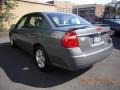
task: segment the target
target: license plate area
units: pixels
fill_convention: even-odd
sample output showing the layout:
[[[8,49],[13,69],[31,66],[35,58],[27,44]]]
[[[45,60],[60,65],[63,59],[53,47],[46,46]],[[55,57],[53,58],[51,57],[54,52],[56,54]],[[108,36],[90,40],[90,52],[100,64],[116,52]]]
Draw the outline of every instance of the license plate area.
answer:
[[[97,36],[93,38],[93,44],[97,44],[102,42],[102,37],[101,36]]]
[[[91,45],[92,47],[99,46],[105,43],[101,34],[93,36],[93,44]]]
[[[104,44],[104,41],[103,41],[101,36],[97,36],[93,38],[93,44],[91,46],[93,47],[98,46]]]

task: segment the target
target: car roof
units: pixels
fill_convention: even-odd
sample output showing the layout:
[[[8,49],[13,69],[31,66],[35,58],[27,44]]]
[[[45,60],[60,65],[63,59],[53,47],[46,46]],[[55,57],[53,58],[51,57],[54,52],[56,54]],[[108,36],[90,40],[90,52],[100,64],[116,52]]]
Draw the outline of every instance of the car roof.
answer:
[[[33,12],[31,13],[26,14],[23,16],[26,16],[34,14],[73,14],[71,13],[58,12]]]
[[[29,13],[25,15],[26,17],[26,15],[39,14],[70,14],[70,13],[58,12],[31,12],[33,13]],[[71,12],[71,14],[72,14],[72,13]]]

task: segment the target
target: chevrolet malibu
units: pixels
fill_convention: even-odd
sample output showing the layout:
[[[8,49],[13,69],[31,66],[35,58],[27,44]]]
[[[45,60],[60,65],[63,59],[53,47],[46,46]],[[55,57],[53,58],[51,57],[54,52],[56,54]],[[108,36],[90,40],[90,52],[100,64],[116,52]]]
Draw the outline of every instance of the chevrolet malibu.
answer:
[[[37,66],[42,70],[40,71],[45,71],[49,69],[52,65],[60,67],[71,70],[78,70],[92,65],[102,60],[110,54],[113,45],[110,36],[110,28],[106,26],[94,26],[90,23],[84,19],[76,15],[72,14],[64,13],[44,12],[33,12],[35,13],[30,13],[25,15],[18,21],[16,25],[12,25],[12,26],[9,33],[10,40],[10,44],[12,47],[16,46],[20,47],[34,56],[34,61],[35,59]]]

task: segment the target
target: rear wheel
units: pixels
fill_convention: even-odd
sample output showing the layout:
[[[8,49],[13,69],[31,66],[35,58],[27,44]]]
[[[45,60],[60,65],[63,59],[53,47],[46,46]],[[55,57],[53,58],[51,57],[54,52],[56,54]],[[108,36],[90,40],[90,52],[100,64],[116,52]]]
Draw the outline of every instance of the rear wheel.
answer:
[[[112,33],[112,36],[115,36],[117,33],[115,29],[111,29]]]
[[[49,70],[50,66],[50,63],[46,52],[43,48],[39,47],[36,47],[34,53],[34,57],[36,61],[37,65],[40,70],[44,72]]]

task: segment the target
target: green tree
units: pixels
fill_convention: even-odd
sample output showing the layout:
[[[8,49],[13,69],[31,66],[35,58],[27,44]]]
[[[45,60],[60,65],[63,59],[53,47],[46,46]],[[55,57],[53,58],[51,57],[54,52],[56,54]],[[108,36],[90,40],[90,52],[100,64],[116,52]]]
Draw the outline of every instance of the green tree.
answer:
[[[115,17],[116,13],[116,8],[111,6],[106,6],[105,8],[104,17]]]
[[[117,10],[117,14],[120,18],[120,7],[118,7]]]
[[[10,12],[12,9],[15,9],[13,8],[17,6],[16,0],[1,0],[0,3],[1,3],[0,6],[0,27],[1,25],[0,30],[3,30],[4,26],[3,28],[3,22],[9,23],[12,19],[14,19],[15,16]]]
[[[105,17],[109,17],[110,15],[110,6],[106,6],[105,9],[103,17],[104,16]]]
[[[110,8],[111,11],[110,12],[112,17],[115,17],[116,15],[116,8],[111,6],[111,10]]]

